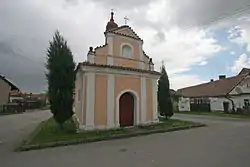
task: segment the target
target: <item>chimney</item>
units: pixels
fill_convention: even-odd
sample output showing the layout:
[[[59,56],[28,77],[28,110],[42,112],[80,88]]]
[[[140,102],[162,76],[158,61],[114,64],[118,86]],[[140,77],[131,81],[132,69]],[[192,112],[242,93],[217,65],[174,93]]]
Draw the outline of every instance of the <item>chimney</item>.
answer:
[[[226,75],[219,75],[219,79],[225,79],[226,77]]]
[[[211,79],[210,82],[213,82],[215,80]]]

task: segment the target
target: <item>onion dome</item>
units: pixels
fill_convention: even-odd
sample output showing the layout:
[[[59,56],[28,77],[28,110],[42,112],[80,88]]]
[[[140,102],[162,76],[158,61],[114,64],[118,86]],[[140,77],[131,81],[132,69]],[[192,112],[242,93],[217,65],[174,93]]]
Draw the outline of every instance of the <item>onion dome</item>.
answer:
[[[111,12],[111,17],[109,22],[107,23],[106,27],[106,31],[108,31],[112,29],[119,27],[118,26],[114,21],[113,15],[114,17],[114,12]]]

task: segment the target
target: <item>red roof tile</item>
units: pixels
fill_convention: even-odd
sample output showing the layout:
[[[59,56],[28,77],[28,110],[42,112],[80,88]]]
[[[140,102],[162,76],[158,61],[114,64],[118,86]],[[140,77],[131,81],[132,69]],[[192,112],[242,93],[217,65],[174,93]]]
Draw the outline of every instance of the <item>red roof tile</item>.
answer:
[[[246,74],[236,75],[236,76],[218,80],[209,82],[208,83],[200,84],[198,85],[185,88],[184,88],[177,90],[178,93],[185,97],[211,97],[222,96],[226,95],[231,92],[233,88],[239,84],[239,82],[243,80],[248,74],[249,73],[244,73]]]
[[[100,64],[90,63],[86,61],[84,62],[82,62],[77,65],[80,66],[78,65],[87,66],[91,66],[103,68],[109,68],[121,70],[132,71],[144,73],[148,73],[156,75],[160,75],[162,74],[156,71],[153,71],[140,69],[127,67],[119,66],[110,65]]]
[[[103,44],[105,45],[102,45],[95,47],[94,51],[95,50],[96,50],[100,48],[103,48],[107,46],[107,44]]]

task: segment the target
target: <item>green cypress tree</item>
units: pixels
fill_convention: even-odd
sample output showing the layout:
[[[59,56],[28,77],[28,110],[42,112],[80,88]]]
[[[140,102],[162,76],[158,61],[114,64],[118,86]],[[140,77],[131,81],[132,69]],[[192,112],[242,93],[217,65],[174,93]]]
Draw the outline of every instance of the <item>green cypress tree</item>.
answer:
[[[74,100],[73,97],[73,93],[75,85],[75,65],[72,53],[70,49],[67,44],[67,42],[60,34],[57,30],[54,35],[53,40],[49,42],[49,46],[47,50],[47,63],[46,65],[47,71],[46,75],[48,84],[48,96],[50,104],[50,109],[53,114],[53,116],[57,123],[61,126],[66,120],[70,119],[73,114],[73,104]]]
[[[173,106],[172,102],[171,97],[169,86],[169,81],[165,68],[164,64],[161,69],[161,72],[162,74],[159,80],[158,81],[158,93],[157,91],[158,99],[158,106],[160,113],[160,115],[165,116],[166,119],[172,116],[173,116]]]

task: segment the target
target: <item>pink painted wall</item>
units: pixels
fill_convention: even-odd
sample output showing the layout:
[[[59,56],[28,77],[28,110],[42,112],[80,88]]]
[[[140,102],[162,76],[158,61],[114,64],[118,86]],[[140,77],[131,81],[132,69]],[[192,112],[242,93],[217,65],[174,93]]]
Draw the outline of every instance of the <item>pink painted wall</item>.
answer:
[[[95,79],[96,83],[95,84],[95,104],[94,111],[95,109],[94,121],[95,125],[99,126],[100,125],[106,125],[107,123],[107,75],[101,75],[97,74]]]

